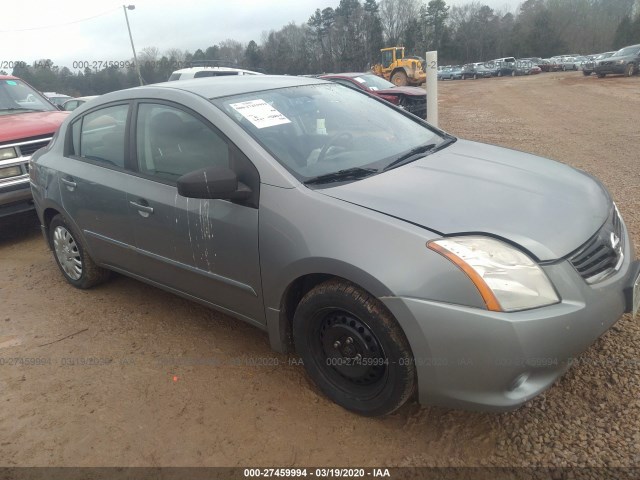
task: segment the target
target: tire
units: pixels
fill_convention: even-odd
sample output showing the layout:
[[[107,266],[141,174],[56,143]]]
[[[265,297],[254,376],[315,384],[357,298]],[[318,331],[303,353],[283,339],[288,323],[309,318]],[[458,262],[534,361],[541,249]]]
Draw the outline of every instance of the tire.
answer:
[[[49,226],[49,241],[57,264],[65,279],[73,286],[80,289],[87,289],[102,283],[110,277],[110,271],[96,265],[88,253],[81,239],[74,231],[64,217],[58,213],[52,220]]]
[[[633,64],[629,64],[625,67],[624,74],[625,76],[630,77],[634,75],[635,73],[635,65]]]
[[[562,67],[562,71],[565,72],[566,72],[566,66],[563,65]]]
[[[516,76],[516,72],[515,70],[511,72],[511,76],[514,77]]]
[[[502,77],[503,75],[502,71],[498,71],[497,75],[498,77]]]
[[[408,85],[408,81],[406,73],[403,71],[398,71],[392,75],[391,80],[392,83],[397,86],[406,86]]]
[[[605,78],[606,74],[604,73],[599,73],[597,74],[598,78]]]
[[[390,414],[402,406],[414,394],[416,379],[411,350],[405,334],[388,310],[374,297],[352,283],[342,280],[330,280],[315,287],[304,296],[297,307],[293,322],[293,335],[296,351],[301,356],[307,373],[322,392],[333,401],[347,410],[366,416],[374,416]],[[346,365],[346,361],[358,363]],[[364,365],[362,360],[369,360]]]
[[[474,74],[473,77],[474,80],[477,80],[478,77],[477,74]]]
[[[583,70],[583,75],[586,76],[590,76],[592,72],[591,71],[587,71]]]

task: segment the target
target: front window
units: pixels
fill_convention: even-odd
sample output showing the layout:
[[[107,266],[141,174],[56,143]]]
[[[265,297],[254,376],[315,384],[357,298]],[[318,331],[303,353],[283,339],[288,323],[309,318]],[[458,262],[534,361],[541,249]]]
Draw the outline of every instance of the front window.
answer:
[[[418,119],[403,114],[375,99],[338,85],[322,84],[278,89],[221,98],[212,101],[251,135],[297,178],[303,182],[316,181],[318,177],[355,169],[375,174],[387,167],[393,168],[401,161],[417,159],[411,154],[428,147],[436,148],[451,140],[433,131]]]
[[[18,79],[4,79],[0,81],[0,115],[4,115],[23,112],[36,111],[52,111],[57,110],[41,94],[24,82]]]
[[[214,166],[229,167],[229,147],[225,140],[194,115],[169,105],[145,103],[139,106],[137,121],[137,154],[139,171],[147,175],[174,182],[181,176],[189,172],[203,168]]]

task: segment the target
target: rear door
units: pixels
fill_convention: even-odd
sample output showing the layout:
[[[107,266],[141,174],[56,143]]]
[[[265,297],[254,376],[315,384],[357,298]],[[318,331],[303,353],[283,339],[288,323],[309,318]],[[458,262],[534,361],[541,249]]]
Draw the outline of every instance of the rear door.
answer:
[[[56,165],[63,206],[75,227],[81,231],[87,243],[92,256],[97,262],[128,270],[135,264],[135,257],[131,249],[134,242],[133,234],[129,223],[126,190],[132,179],[131,174],[125,168],[128,160],[127,133],[130,103],[122,102],[99,107],[78,118],[68,130],[65,147],[65,154]]]

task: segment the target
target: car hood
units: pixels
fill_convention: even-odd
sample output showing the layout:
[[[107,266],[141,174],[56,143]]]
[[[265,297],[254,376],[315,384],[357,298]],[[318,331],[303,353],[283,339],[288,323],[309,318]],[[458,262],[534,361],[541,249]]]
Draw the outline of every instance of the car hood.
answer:
[[[403,86],[394,87],[385,89],[379,89],[374,93],[383,94],[393,95],[422,96],[426,96],[426,90],[422,88],[416,87]]]
[[[18,112],[6,115],[0,115],[0,143],[5,143],[38,136],[47,135],[52,135],[69,114],[69,112],[58,111],[36,112]]]
[[[335,187],[316,190],[323,194],[392,216],[418,225],[443,235],[485,233],[519,245],[541,261],[555,260],[566,256],[587,241],[606,221],[611,209],[611,200],[605,188],[588,174],[563,164],[529,154],[490,145],[459,140],[449,147],[411,163],[365,179]]]

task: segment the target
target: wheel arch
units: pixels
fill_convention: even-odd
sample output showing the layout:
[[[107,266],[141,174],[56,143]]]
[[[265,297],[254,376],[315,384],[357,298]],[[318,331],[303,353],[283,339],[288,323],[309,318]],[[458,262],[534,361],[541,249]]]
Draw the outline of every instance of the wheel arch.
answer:
[[[271,303],[278,307],[270,307],[266,304],[266,314],[267,326],[271,347],[281,353],[293,353],[292,323],[297,306],[304,295],[316,286],[328,280],[337,279],[354,284],[376,298],[393,295],[392,291],[379,280],[363,270],[352,265],[332,259],[311,259],[303,263],[315,267],[302,271],[299,264],[295,269],[296,273],[288,276],[286,280],[280,283],[283,287]],[[318,268],[317,262],[321,263],[324,268]]]

